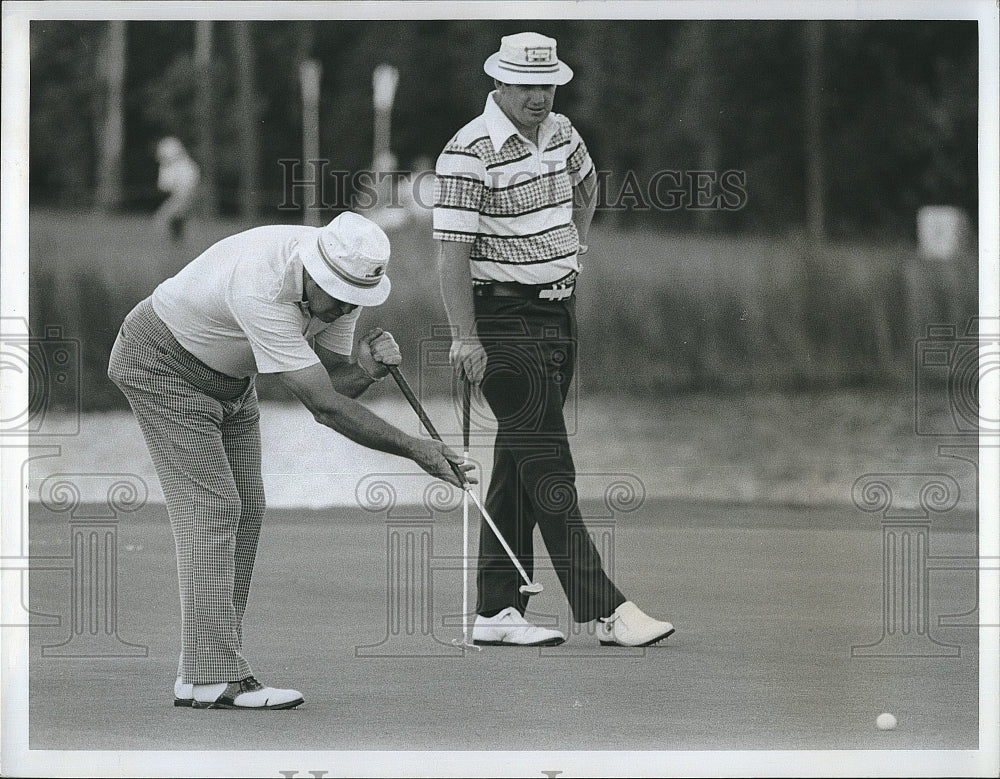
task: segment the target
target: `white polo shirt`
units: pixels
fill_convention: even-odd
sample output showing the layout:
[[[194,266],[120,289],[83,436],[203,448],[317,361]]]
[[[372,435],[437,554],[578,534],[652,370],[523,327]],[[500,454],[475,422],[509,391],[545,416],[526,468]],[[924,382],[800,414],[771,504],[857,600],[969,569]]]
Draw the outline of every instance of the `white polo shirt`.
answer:
[[[352,355],[354,332],[361,308],[328,324],[310,316],[303,302],[303,268],[298,246],[317,241],[318,227],[276,225],[254,228],[219,241],[154,290],[150,300],[156,312],[184,348],[211,368],[230,376],[242,378],[259,373],[277,373],[305,368],[320,361],[309,341],[344,356]]]

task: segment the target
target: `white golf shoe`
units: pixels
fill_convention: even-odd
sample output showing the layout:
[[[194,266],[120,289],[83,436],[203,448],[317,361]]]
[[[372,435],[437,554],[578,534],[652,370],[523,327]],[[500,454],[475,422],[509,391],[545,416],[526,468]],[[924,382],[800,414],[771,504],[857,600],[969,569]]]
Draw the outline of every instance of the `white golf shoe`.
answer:
[[[201,709],[243,709],[266,710],[291,709],[303,703],[304,699],[299,691],[288,689],[278,689],[262,685],[251,675],[242,681],[200,685],[193,685],[193,707]]]
[[[536,626],[528,622],[515,607],[508,607],[492,617],[477,616],[473,628],[472,636],[474,645],[497,646],[556,646],[565,642],[565,635],[559,631]]]
[[[182,677],[178,676],[175,681],[174,690],[174,707],[191,707],[193,704],[193,685],[189,683],[185,683]]]
[[[625,601],[609,617],[599,619],[599,636],[601,645],[612,645],[634,647],[643,647],[655,644],[673,633],[674,629],[671,623],[653,619],[643,612],[632,601]]]

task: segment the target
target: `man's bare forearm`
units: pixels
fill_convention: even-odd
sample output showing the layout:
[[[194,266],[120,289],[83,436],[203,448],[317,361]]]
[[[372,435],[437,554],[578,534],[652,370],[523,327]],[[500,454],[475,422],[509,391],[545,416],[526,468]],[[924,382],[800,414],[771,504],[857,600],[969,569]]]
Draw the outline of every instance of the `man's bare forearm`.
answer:
[[[350,398],[357,398],[367,390],[376,380],[365,373],[357,362],[345,362],[329,367],[327,371],[330,381],[333,387],[337,392]]]
[[[471,272],[469,265],[469,258],[472,244],[447,241],[439,241],[439,270],[441,291],[448,318],[454,337],[464,338],[473,335],[475,318],[473,300]]]
[[[414,458],[413,438],[385,421],[365,407],[345,397],[343,404],[325,404],[313,412],[316,421],[343,435],[359,445],[410,459]]]
[[[361,446],[412,460],[429,474],[457,486],[462,485],[454,470],[455,465],[468,472],[472,464],[461,465],[462,458],[438,440],[417,438],[407,434],[384,420],[356,401],[334,390],[327,369],[318,363],[303,369],[277,374],[282,381],[310,411],[317,422],[341,434]]]
[[[317,422],[338,432],[360,445],[395,455],[412,458],[413,452],[413,438],[387,422],[356,401],[346,392],[331,386],[330,374],[335,373],[341,376],[343,388],[350,389],[361,383],[354,372],[363,376],[356,363],[344,363],[325,370],[318,364],[306,369],[280,374],[282,381],[307,407]],[[366,386],[372,382],[365,378]]]

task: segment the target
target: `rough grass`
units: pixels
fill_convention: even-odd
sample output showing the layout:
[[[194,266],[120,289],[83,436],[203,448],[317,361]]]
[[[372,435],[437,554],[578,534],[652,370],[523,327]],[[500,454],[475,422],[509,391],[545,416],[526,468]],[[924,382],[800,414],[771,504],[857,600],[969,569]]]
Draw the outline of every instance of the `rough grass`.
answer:
[[[697,390],[794,389],[897,384],[908,379],[914,340],[929,322],[964,322],[976,306],[975,274],[919,262],[913,247],[835,245],[811,252],[800,240],[742,236],[677,235],[647,230],[619,230],[597,225],[593,229],[579,296],[581,386],[593,392],[644,394]],[[107,408],[121,403],[117,392],[105,378],[106,360],[118,326],[130,308],[212,242],[252,224],[228,220],[200,220],[192,225],[184,245],[174,246],[157,232],[147,215],[100,216],[84,213],[33,211],[30,222],[31,328],[38,335],[53,325],[80,344],[82,365],[82,396],[84,408]],[[361,327],[377,324],[395,333],[409,364],[427,389],[448,390],[450,373],[440,363],[441,345],[447,343],[447,321],[438,286],[435,247],[426,224],[391,231],[393,293],[386,305],[365,313]],[[284,398],[274,382],[261,382],[263,397]]]

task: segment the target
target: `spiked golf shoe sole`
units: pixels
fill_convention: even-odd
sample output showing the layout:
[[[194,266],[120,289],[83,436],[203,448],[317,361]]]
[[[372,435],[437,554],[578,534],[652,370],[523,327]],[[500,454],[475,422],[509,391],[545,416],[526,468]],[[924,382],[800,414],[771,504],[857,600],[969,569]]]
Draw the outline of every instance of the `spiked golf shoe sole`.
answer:
[[[647,647],[656,645],[674,633],[675,631],[673,628],[659,636],[644,643],[633,645],[628,645],[613,641],[600,640],[600,645],[605,646],[626,646]]]
[[[194,698],[192,707],[198,709],[253,710],[282,710],[294,708],[305,702],[299,691],[266,687],[251,676],[240,681],[221,684],[199,686],[193,689]],[[211,700],[199,700],[199,697],[213,696]],[[272,698],[277,702],[271,703]]]
[[[279,710],[292,709],[298,706],[304,702],[304,698],[299,699],[285,703],[273,705],[255,706],[245,706],[232,703],[215,701],[207,703],[199,702],[193,702],[193,708],[202,709],[247,710],[245,711],[266,710]]]
[[[546,647],[562,645],[565,641],[564,638],[555,637],[532,643],[518,643],[500,640],[496,641],[490,640],[474,640],[473,644],[480,646],[501,646],[524,647]]]

